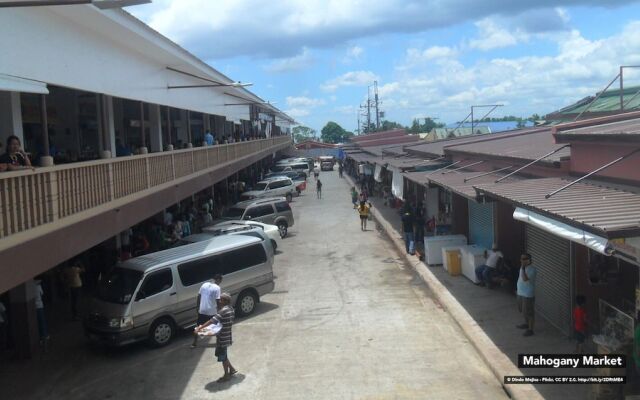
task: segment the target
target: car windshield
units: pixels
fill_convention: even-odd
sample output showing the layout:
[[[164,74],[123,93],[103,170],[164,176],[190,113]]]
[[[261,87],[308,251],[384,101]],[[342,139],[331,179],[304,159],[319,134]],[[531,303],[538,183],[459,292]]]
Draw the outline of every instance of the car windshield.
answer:
[[[235,207],[231,207],[233,208],[228,209],[226,213],[225,212],[225,217],[231,218],[233,219],[237,219],[241,218],[244,213],[245,209],[243,208]]]
[[[265,190],[268,184],[263,182],[261,183],[257,183],[255,187],[255,190]]]
[[[121,304],[127,304],[130,302],[134,292],[137,287],[139,282],[142,277],[142,272],[119,267],[115,267],[112,271],[100,277],[97,294],[99,299],[107,302]]]
[[[271,167],[271,170],[275,172],[280,172],[284,171],[287,166],[285,165],[278,165]]]

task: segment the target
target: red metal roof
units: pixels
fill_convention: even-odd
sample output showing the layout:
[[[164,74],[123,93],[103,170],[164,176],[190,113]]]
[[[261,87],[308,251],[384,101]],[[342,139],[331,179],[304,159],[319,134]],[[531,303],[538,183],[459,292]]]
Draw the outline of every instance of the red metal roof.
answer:
[[[378,140],[383,138],[387,138],[401,136],[406,136],[406,131],[403,129],[395,129],[393,130],[385,131],[356,136],[352,137],[351,140],[352,142],[359,143],[365,141],[374,140]]]
[[[503,173],[493,173],[488,175],[478,176],[484,174],[489,171],[462,171],[448,172],[446,170],[435,172],[411,172],[404,174],[407,178],[417,183],[425,185],[430,184],[435,184],[443,187],[464,197],[474,200],[476,199],[476,192],[473,185],[485,183],[492,183],[503,176]],[[524,179],[515,175],[504,180],[504,184]],[[465,179],[471,179],[466,182]]]
[[[573,126],[559,126],[554,129],[556,141],[559,143],[569,142],[575,140],[596,140],[594,139],[620,142],[635,141],[640,140],[640,118],[619,121],[602,124],[571,128]],[[603,117],[601,120],[605,120]]]
[[[482,141],[477,141],[473,143],[451,146],[444,149],[445,152],[458,153],[464,153],[485,156],[513,159],[524,161],[531,161],[541,157],[555,150],[559,149],[564,145],[556,143],[550,127],[540,128],[525,129],[518,131],[514,131],[510,134],[504,135],[490,135]],[[570,148],[567,147],[540,161],[540,163],[553,163],[570,158]]]
[[[403,135],[405,136],[400,136],[380,139],[376,140],[370,140],[357,143],[361,148],[365,148],[374,146],[391,145],[396,144],[411,143],[416,142],[420,140],[419,136],[415,135]]]
[[[528,179],[511,183],[489,184],[475,184],[478,193],[493,197],[539,213],[591,232],[611,238],[636,236],[640,235],[640,194],[625,190],[600,182],[578,183],[562,191],[547,199],[545,195],[571,182],[574,178],[559,178]]]
[[[318,148],[338,148],[338,145],[334,144],[326,143],[310,140],[308,140],[295,144],[295,148],[297,149]]]

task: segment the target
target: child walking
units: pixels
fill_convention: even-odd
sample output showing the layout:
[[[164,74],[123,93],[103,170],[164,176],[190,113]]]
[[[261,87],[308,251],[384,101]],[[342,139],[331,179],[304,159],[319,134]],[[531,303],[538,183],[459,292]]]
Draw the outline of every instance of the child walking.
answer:
[[[579,295],[576,298],[576,305],[573,311],[574,325],[576,344],[576,353],[582,353],[583,349],[583,345],[585,341],[586,337],[586,333],[587,319],[586,312],[584,307],[586,300],[585,296]]]

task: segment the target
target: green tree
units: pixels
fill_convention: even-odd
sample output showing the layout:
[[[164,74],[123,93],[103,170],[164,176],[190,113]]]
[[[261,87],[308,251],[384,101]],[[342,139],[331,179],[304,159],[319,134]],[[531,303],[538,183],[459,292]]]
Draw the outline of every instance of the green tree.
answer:
[[[408,128],[409,132],[414,134],[430,132],[432,129],[437,128],[443,127],[446,125],[441,123],[436,123],[433,119],[429,118],[421,118],[419,119],[414,119],[410,128]],[[424,121],[424,123],[421,122]]]
[[[396,129],[407,129],[401,124],[393,121],[383,120],[380,125],[380,127],[377,131],[386,131]]]
[[[313,139],[316,135],[317,132],[313,129],[305,126],[297,126],[292,129],[292,131],[295,143],[299,143],[304,141],[307,140]]]
[[[338,124],[336,122],[330,121],[322,128],[321,133],[321,137],[324,143],[342,143],[346,141],[351,137],[355,135],[351,132],[347,131]]]

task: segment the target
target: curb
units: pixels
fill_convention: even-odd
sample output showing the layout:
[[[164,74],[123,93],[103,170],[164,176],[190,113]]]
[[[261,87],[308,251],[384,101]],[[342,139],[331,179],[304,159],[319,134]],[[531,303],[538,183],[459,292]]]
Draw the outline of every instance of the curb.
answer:
[[[415,263],[415,257],[406,254],[404,241],[387,220],[378,213],[376,209],[372,207],[371,212],[373,217],[380,225],[385,233],[390,239],[404,259],[421,278],[444,308],[449,313],[479,354],[482,359],[492,372],[510,398],[518,400],[543,400],[544,398],[532,384],[503,385],[504,376],[523,376],[522,372],[511,361],[493,342],[465,309],[429,269],[422,261]],[[357,186],[351,178],[345,175],[345,180],[352,186]]]

